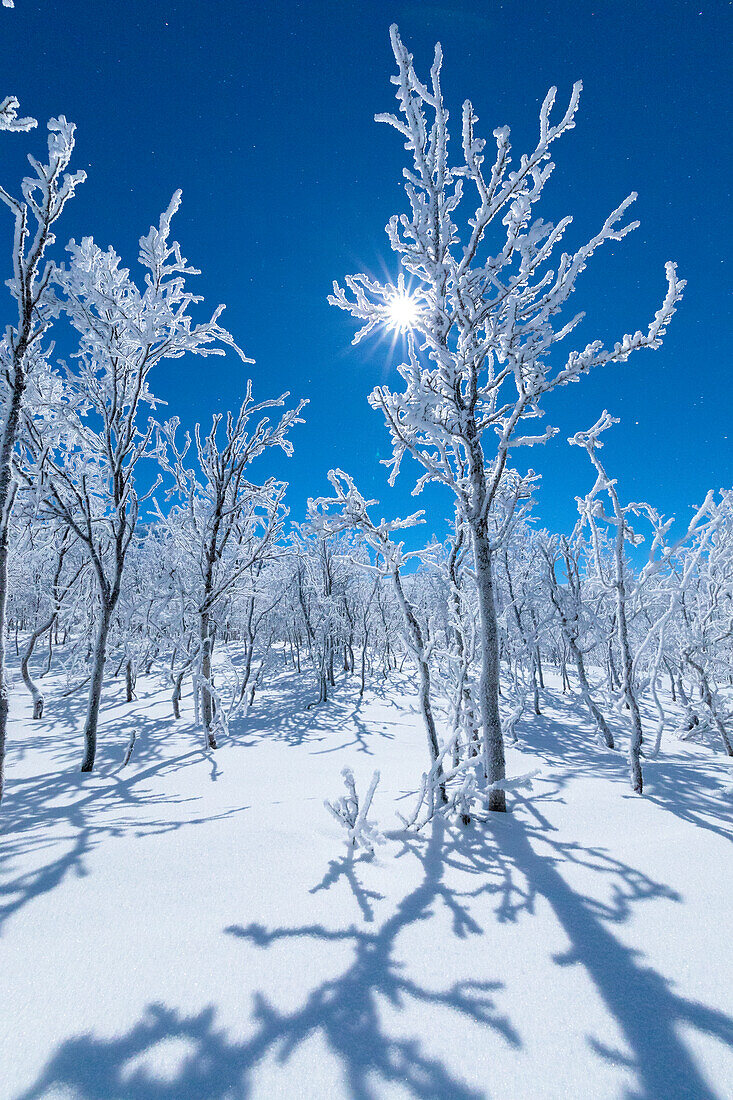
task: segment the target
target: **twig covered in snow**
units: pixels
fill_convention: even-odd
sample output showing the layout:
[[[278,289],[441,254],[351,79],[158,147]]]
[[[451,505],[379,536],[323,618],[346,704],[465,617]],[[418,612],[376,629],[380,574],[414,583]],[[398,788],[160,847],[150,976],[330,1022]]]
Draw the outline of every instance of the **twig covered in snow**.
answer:
[[[360,803],[352,770],[348,767],[344,767],[341,772],[348,793],[333,802],[325,800],[324,805],[340,825],[347,830],[347,844],[352,848],[361,848],[373,853],[374,845],[384,843],[384,837],[375,824],[367,819],[373,797],[380,779],[380,774],[378,770],[374,772],[365,796]]]

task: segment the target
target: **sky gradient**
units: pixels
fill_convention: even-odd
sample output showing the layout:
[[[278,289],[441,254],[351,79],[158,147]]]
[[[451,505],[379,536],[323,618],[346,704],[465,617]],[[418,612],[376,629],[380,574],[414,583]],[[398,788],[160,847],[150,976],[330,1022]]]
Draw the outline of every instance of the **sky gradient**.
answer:
[[[228,304],[224,320],[255,366],[243,369],[234,358],[173,360],[151,376],[151,388],[187,426],[239,403],[248,371],[259,399],[287,390],[310,399],[306,425],[294,430],[295,458],[267,460],[252,475],[272,472],[289,480],[291,515],[301,520],[307,497],[326,493],[329,466],[353,472],[365,494],[380,497],[387,516],[426,505],[432,529],[453,511],[448,491],[435,486],[419,505],[409,495],[415,481],[407,465],[393,491],[379,460],[391,452],[386,427],[365,399],[375,384],[396,379],[385,343],[350,344],[354,323],[326,302],[332,280],[353,272],[397,273],[383,228],[390,215],[407,208],[400,178],[406,155],[398,135],[372,117],[394,106],[388,26],[393,20],[426,74],[436,38],[444,44],[443,86],[457,138],[461,101],[470,96],[485,137],[498,125],[510,124],[515,155],[534,144],[539,106],[552,83],[562,106],[575,79],[585,81],[576,128],[553,147],[556,169],[537,214],[552,221],[573,214],[567,246],[583,244],[631,189],[640,193],[632,213],[642,228],[594,257],[571,304],[588,316],[575,335],[579,344],[646,328],[665,295],[664,261],[674,258],[689,286],[661,351],[636,353],[626,365],[602,369],[550,397],[546,416],[561,432],[530,459],[543,478],[538,509],[541,524],[567,531],[576,519],[575,499],[594,481],[587,459],[565,439],[594,422],[604,407],[621,420],[603,454],[626,499],[647,499],[662,511],[686,517],[708,488],[733,485],[733,403],[730,379],[730,147],[726,109],[730,99],[730,4],[704,1],[507,3],[362,2],[197,0],[103,3],[88,0],[18,0],[15,9],[0,8],[3,55],[2,95],[12,94],[41,122],[60,112],[78,124],[76,165],[89,173],[59,227],[59,241],[88,234],[135,266],[137,242],[180,186],[184,204],[173,225],[185,256],[204,272],[195,283],[209,305]],[[4,135],[0,147],[0,183],[17,191],[25,152],[43,150],[39,131],[29,135]],[[0,245],[9,275],[10,216],[0,217]],[[12,316],[7,298],[0,312],[3,324]]]

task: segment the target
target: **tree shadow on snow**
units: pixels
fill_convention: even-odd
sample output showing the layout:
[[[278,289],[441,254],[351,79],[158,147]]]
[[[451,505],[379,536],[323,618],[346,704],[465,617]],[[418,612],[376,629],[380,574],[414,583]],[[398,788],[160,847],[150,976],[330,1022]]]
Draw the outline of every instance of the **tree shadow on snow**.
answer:
[[[677,1033],[688,1026],[733,1047],[733,1019],[716,1010],[678,995],[670,982],[613,934],[638,904],[680,901],[672,889],[611,856],[605,849],[563,842],[541,813],[542,798],[515,803],[515,812],[463,829],[436,822],[422,833],[395,832],[389,838],[402,846],[395,858],[418,860],[421,879],[386,916],[377,920],[371,903],[383,900],[359,886],[355,893],[368,927],[329,928],[320,923],[266,928],[259,924],[229,926],[224,932],[261,950],[276,951],[279,944],[343,945],[351,952],[337,975],[314,985],[294,1008],[283,1011],[262,991],[254,993],[251,1011],[242,1024],[246,1040],[233,1039],[217,1025],[214,1007],[188,1017],[169,1007],[154,1004],[128,1034],[110,1039],[84,1035],[62,1043],[35,1085],[17,1100],[40,1100],[56,1087],[76,1100],[220,1100],[252,1096],[256,1067],[268,1054],[284,1064],[298,1046],[315,1036],[325,1044],[343,1071],[343,1095],[354,1100],[379,1100],[388,1085],[398,1084],[408,1096],[438,1100],[485,1100],[493,1094],[491,1076],[480,1090],[464,1081],[426,1049],[431,1032],[406,1038],[389,1033],[380,1005],[439,1007],[485,1027],[488,1037],[522,1052],[519,1032],[494,1002],[503,989],[502,982],[458,981],[446,988],[432,988],[400,961],[399,937],[411,927],[432,920],[440,906],[450,912],[453,935],[476,938],[476,951],[487,951],[480,922],[530,920],[540,899],[550,907],[568,940],[568,950],[552,958],[557,967],[581,966],[624,1038],[626,1050],[612,1049],[605,1036],[587,1035],[588,1046],[599,1057],[637,1078],[625,1100],[721,1100]],[[563,867],[604,883],[603,901],[572,888]],[[343,861],[334,861],[316,890],[327,889],[349,874]]]
[[[379,992],[399,1003],[403,996],[424,997],[411,982],[390,973],[391,954],[379,945],[392,942],[406,911],[412,920],[429,919],[437,902],[450,912],[454,936],[482,935],[476,915],[486,919],[487,907],[500,922],[515,922],[533,915],[540,898],[547,902],[568,939],[568,950],[552,959],[558,967],[581,966],[625,1040],[627,1052],[611,1048],[602,1036],[587,1035],[588,1046],[601,1058],[636,1075],[636,1087],[625,1094],[628,1100],[724,1100],[708,1082],[678,1032],[688,1026],[733,1048],[733,1017],[675,993],[673,983],[644,962],[643,955],[619,941],[611,930],[627,921],[638,904],[682,901],[676,891],[612,856],[606,849],[559,840],[557,832],[541,812],[542,799],[554,800],[558,791],[549,789],[543,797],[515,802],[515,814],[492,816],[467,828],[436,823],[425,834],[401,831],[389,835],[403,846],[397,858],[415,857],[423,864],[424,882],[374,934],[356,931],[328,932],[320,926],[267,931],[257,926],[232,930],[265,947],[292,935],[354,942],[356,954],[380,960],[369,972],[370,982],[360,981],[360,991]],[[374,919],[368,894],[356,875],[355,860],[348,856],[332,862],[317,890],[332,886],[345,877],[366,920]],[[603,885],[602,900],[571,887],[563,867]],[[518,1037],[506,1020],[484,1019],[508,1041],[518,1046]],[[353,968],[332,985],[342,997],[353,973]],[[458,1008],[455,985],[441,1002]]]
[[[624,922],[633,903],[665,897],[676,900],[675,893],[609,856],[605,851],[560,843],[549,836],[546,824],[538,817],[538,828],[527,827],[520,821],[492,817],[487,827],[503,857],[524,880],[531,895],[545,897],[571,944],[567,952],[553,960],[560,966],[582,966],[624,1036],[631,1056],[608,1048],[600,1037],[588,1036],[588,1042],[600,1057],[614,1064],[626,1064],[637,1076],[636,1090],[628,1094],[628,1100],[724,1100],[710,1085],[677,1032],[687,1025],[733,1048],[733,1018],[675,993],[672,982],[642,962],[644,957],[615,938],[608,925]],[[606,905],[572,890],[558,868],[568,861],[579,862],[612,879],[612,901]]]
[[[372,698],[378,699],[383,710],[386,706],[378,691],[370,686],[363,699],[355,698],[356,675],[340,676],[326,703],[312,705],[317,697],[315,678],[309,674],[299,678],[286,672],[280,675],[272,686],[265,688],[246,716],[234,718],[230,726],[229,739],[235,744],[250,743],[254,740],[274,738],[293,746],[326,742],[326,747],[313,750],[314,754],[331,753],[355,747],[357,751],[372,755],[374,751],[369,743],[377,737],[392,740],[395,735],[385,724],[384,715],[380,716],[381,729],[376,721],[367,725],[363,718],[363,711]]]
[[[5,922],[38,896],[49,893],[70,876],[87,877],[87,856],[108,837],[156,835],[246,810],[246,805],[221,815],[198,816],[194,811],[201,797],[176,796],[156,790],[156,780],[204,757],[203,749],[196,747],[198,737],[191,729],[145,713],[150,700],[142,696],[139,704],[121,704],[121,686],[112,680],[105,689],[100,720],[99,744],[94,773],[80,773],[81,744],[80,729],[86,709],[86,697],[49,697],[43,719],[14,724],[8,780],[0,812],[0,933]],[[26,742],[47,753],[48,769],[27,777],[14,774],[14,763],[23,757]],[[120,767],[133,727],[137,736],[137,748],[128,767]],[[23,873],[15,873],[16,864],[23,864]],[[216,764],[212,763],[212,780],[216,779]]]
[[[688,1027],[733,1048],[733,1020],[719,1011],[676,994],[672,981],[648,965],[641,953],[625,945],[614,933],[640,904],[673,904],[681,899],[671,888],[611,856],[606,849],[564,841],[542,813],[543,800],[558,799],[568,774],[582,768],[595,775],[605,761],[617,779],[626,779],[623,757],[594,750],[576,720],[558,728],[559,705],[542,721],[533,719],[532,749],[559,765],[556,785],[531,801],[516,797],[513,812],[462,828],[437,821],[420,833],[397,831],[388,838],[401,847],[394,858],[418,861],[420,880],[393,909],[380,914],[384,897],[363,883],[371,860],[351,854],[332,860],[313,893],[346,885],[352,892],[364,926],[330,927],[319,923],[268,928],[256,923],[229,926],[224,932],[252,948],[276,952],[279,945],[299,943],[303,970],[308,966],[308,943],[320,958],[323,946],[338,945],[349,953],[337,974],[313,985],[293,1008],[278,1009],[277,990],[255,992],[238,1029],[246,1038],[233,1037],[218,1025],[214,1006],[190,1016],[162,1004],[153,1005],[128,1033],[110,1039],[89,1034],[70,1038],[60,1046],[33,1087],[17,1100],[40,1100],[55,1089],[76,1100],[227,1100],[254,1095],[256,1067],[268,1056],[283,1063],[309,1038],[321,1040],[343,1072],[343,1095],[351,1100],[379,1100],[389,1085],[399,1085],[407,1096],[436,1100],[485,1100],[492,1095],[491,1075],[480,1089],[466,1082],[429,1050],[430,1029],[406,1038],[390,1031],[381,1006],[438,1008],[484,1028],[483,1047],[495,1041],[525,1055],[519,1033],[500,1006],[510,995],[499,981],[457,981],[445,988],[433,988],[400,959],[400,936],[447,910],[455,937],[475,939],[476,952],[487,953],[491,946],[484,937],[493,922],[528,921],[527,935],[539,900],[549,907],[568,940],[568,949],[551,960],[559,967],[580,966],[623,1037],[625,1050],[614,1049],[603,1035],[587,1034],[587,1044],[597,1057],[635,1079],[624,1100],[724,1100],[707,1080],[679,1033]],[[697,774],[689,776],[689,800],[674,789],[680,775],[664,764],[648,768],[652,796],[692,822],[724,831],[714,803],[715,791]],[[290,738],[269,708],[258,729]],[[303,713],[292,717],[294,744],[312,738],[315,724],[299,736]],[[83,873],[84,842],[81,851],[70,854],[67,869]],[[585,879],[599,888],[586,894],[569,884]],[[698,820],[701,804],[709,798],[705,821]],[[242,966],[242,988],[247,989],[246,959]]]
[[[384,895],[378,892],[366,888],[360,880],[357,869],[359,864],[373,862],[373,854],[355,855],[353,848],[349,847],[345,855],[337,859],[330,860],[328,869],[323,878],[317,885],[310,889],[310,893],[314,894],[330,888],[343,878],[346,882],[352,894],[358,905],[364,920],[370,922],[374,920],[374,910],[371,902],[384,900]]]
[[[642,954],[619,941],[610,930],[628,919],[635,904],[660,900],[681,901],[674,891],[611,856],[605,849],[560,841],[536,804],[520,798],[521,812],[494,816],[463,831],[454,830],[442,856],[446,864],[482,879],[478,886],[453,897],[457,934],[465,924],[464,905],[482,895],[495,894],[495,913],[500,921],[517,921],[525,914],[533,914],[538,898],[546,900],[568,939],[568,951],[552,958],[557,966],[582,966],[624,1037],[628,1053],[610,1048],[602,1037],[589,1035],[586,1041],[601,1059],[628,1069],[637,1076],[634,1090],[624,1094],[630,1100],[725,1100],[711,1086],[677,1032],[683,1027],[691,1027],[733,1048],[733,1017],[675,994],[672,982],[644,963]],[[560,869],[571,864],[602,877],[608,886],[608,902],[574,891]],[[402,834],[403,844],[413,852],[428,843],[421,838]]]
[[[598,743],[580,699],[576,696],[551,690],[543,693],[543,715],[525,717],[519,725],[520,747],[541,757],[551,766],[553,779],[562,787],[574,776],[609,779],[628,789],[628,767],[625,754],[628,734],[628,722],[616,712],[605,714],[620,751],[610,750]],[[726,789],[733,779],[729,759],[720,752],[680,742],[672,729],[666,729],[660,755],[655,759],[643,758],[644,796],[679,818],[733,841],[733,803]],[[648,700],[642,700],[641,707],[644,726],[650,739],[657,719]],[[676,709],[670,707],[670,721],[674,721]]]
[[[258,1063],[270,1053],[283,1063],[309,1037],[320,1037],[339,1064],[343,1072],[344,1095],[355,1100],[378,1100],[387,1084],[398,1084],[408,1096],[430,1100],[485,1100],[491,1093],[468,1085],[423,1048],[420,1037],[405,1038],[388,1033],[379,1001],[401,1008],[406,1002],[443,1007],[486,1027],[511,1046],[520,1047],[520,1038],[508,1018],[495,1008],[493,996],[502,988],[499,982],[462,981],[444,989],[431,989],[412,976],[395,955],[399,936],[413,924],[429,920],[441,900],[452,906],[451,893],[442,883],[444,838],[441,825],[435,827],[422,857],[423,879],[378,927],[367,931],[353,927],[330,929],[320,924],[268,929],[258,924],[229,926],[226,933],[261,949],[274,950],[279,943],[296,939],[317,944],[342,944],[351,948],[351,957],[341,973],[313,987],[294,1010],[280,1011],[262,991],[254,994],[247,1041],[234,1041],[216,1029],[214,1009],[187,1018],[164,1006],[151,1006],[143,1019],[125,1036],[108,1040],[83,1035],[63,1043],[36,1084],[18,1100],[37,1100],[54,1088],[65,1088],[75,1100],[221,1100],[252,1095],[252,1075]],[[174,1043],[183,1044],[176,1068],[165,1075],[159,1052]],[[482,931],[466,913],[460,922],[461,936]]]

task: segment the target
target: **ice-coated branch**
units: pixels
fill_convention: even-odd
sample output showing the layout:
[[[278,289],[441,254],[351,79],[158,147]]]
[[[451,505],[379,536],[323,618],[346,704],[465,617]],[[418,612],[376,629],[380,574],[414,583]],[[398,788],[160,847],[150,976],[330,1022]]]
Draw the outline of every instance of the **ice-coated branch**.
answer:
[[[20,132],[29,131],[37,126],[37,120],[31,117],[18,117],[19,101],[15,96],[6,96],[0,103],[0,130],[6,130]],[[12,7],[12,0],[3,0],[3,6]]]
[[[44,164],[29,155],[29,161],[36,175],[24,178],[21,184],[22,199],[15,197],[0,186],[0,199],[9,207],[14,219],[12,261],[13,277],[6,282],[17,308],[17,322],[8,325],[0,342],[0,376],[5,384],[2,420],[0,424],[0,800],[3,792],[5,737],[8,709],[8,692],[5,674],[5,618],[8,594],[7,554],[11,520],[19,483],[14,466],[14,459],[19,433],[26,417],[27,391],[38,375],[48,368],[47,357],[42,348],[42,340],[58,311],[58,302],[49,284],[55,269],[53,262],[44,262],[46,251],[55,241],[53,227],[78,184],[86,178],[84,172],[66,173],[74,146],[74,126],[61,117],[48,122],[48,163]],[[36,123],[31,119],[17,119],[17,99],[8,96],[0,106],[1,129],[30,130]],[[47,412],[52,419],[55,411],[52,406]]]
[[[347,832],[347,845],[351,848],[362,848],[368,852],[373,852],[375,845],[383,844],[386,840],[374,822],[367,821],[372,800],[380,779],[380,774],[378,770],[374,772],[365,796],[360,803],[353,772],[349,767],[344,767],[341,773],[348,793],[332,802],[325,800],[323,805]]]
[[[366,500],[359,491],[352,477],[341,470],[335,469],[328,472],[328,477],[336,496],[316,498],[308,502],[309,514],[312,520],[317,521],[325,532],[332,534],[351,529],[359,531],[378,558],[382,560],[385,572],[390,573],[400,569],[405,562],[411,558],[422,556],[422,551],[405,552],[403,543],[393,541],[392,536],[395,531],[408,529],[423,523],[425,514],[422,510],[402,519],[373,521],[368,511],[377,504],[378,500]]]

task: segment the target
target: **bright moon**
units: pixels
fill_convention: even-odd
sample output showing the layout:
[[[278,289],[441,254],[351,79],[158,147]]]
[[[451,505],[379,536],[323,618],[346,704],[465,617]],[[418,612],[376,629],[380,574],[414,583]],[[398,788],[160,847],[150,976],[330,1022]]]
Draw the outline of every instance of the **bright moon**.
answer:
[[[388,304],[389,325],[399,332],[405,332],[414,327],[419,317],[419,309],[414,299],[404,291],[400,291],[393,296]]]

